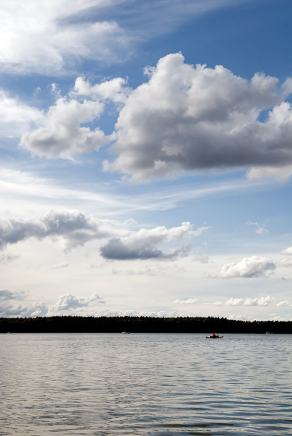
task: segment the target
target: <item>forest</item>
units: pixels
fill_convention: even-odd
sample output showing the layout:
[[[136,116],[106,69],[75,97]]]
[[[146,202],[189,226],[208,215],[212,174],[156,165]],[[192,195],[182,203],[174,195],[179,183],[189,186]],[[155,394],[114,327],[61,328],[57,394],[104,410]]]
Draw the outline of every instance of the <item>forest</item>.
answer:
[[[220,334],[237,333],[242,333],[246,334],[251,333],[264,334],[268,333],[275,334],[292,334],[292,321],[251,321],[231,320],[226,318],[206,317],[177,317],[169,318],[147,317],[120,316],[116,317],[96,317],[90,316],[86,317],[76,316],[55,316],[53,317],[17,318],[0,318],[0,333],[123,333],[209,333],[215,331]]]

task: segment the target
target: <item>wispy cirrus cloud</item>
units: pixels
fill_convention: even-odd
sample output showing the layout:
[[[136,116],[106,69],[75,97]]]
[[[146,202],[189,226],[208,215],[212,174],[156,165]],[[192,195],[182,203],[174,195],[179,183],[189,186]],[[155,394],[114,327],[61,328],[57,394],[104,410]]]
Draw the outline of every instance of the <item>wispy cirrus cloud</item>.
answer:
[[[247,223],[249,226],[253,227],[256,234],[259,235],[263,235],[269,232],[269,230],[265,226],[260,224],[257,222],[251,222],[251,221]]]
[[[182,298],[184,299],[178,298],[173,301],[174,304],[185,305],[204,305],[227,306],[231,306],[236,307],[234,306],[265,307],[269,306],[282,307],[287,307],[291,305],[290,301],[284,300],[277,300],[276,298],[269,296],[262,296],[260,297],[232,297],[222,301],[222,300],[215,301],[211,300],[201,300],[197,298]]]
[[[48,75],[70,74],[75,71],[88,60],[92,62],[101,62],[109,64],[121,62],[129,58],[138,45],[159,34],[168,33],[191,17],[220,8],[239,4],[244,0],[186,0],[183,5],[177,0],[152,0],[148,2],[141,2],[137,0],[88,0],[69,2],[65,0],[28,0],[24,2],[20,0],[12,0],[8,2],[2,1],[0,19],[1,34],[0,51],[0,63],[2,71],[25,74],[34,73]]]
[[[115,20],[98,19],[98,13],[106,7],[110,8],[120,1],[89,0],[70,2],[63,0],[40,1],[28,0],[24,2],[17,0],[12,0],[8,3],[1,1],[1,7],[0,24],[2,32],[0,48],[1,70],[17,73],[60,74],[68,73],[83,60],[90,59],[97,61],[101,60],[113,62],[126,56],[130,49],[131,43],[127,34]],[[94,19],[90,18],[90,12],[93,17],[93,10],[97,14]]]
[[[0,194],[3,200],[0,204],[0,212],[7,209],[13,210],[15,214],[23,213],[25,209],[33,210],[37,215],[51,209],[74,209],[81,208],[89,213],[95,212],[97,205],[101,216],[122,216],[126,214],[140,212],[165,211],[173,209],[182,203],[211,196],[224,195],[229,193],[263,189],[267,185],[260,183],[252,183],[246,180],[236,180],[203,184],[194,187],[193,184],[185,185],[181,188],[176,185],[158,189],[157,186],[151,193],[140,193],[135,191],[135,186],[131,186],[128,193],[124,193],[123,186],[114,193],[105,186],[98,187],[92,184],[79,186],[72,186],[56,180],[42,177],[32,172],[3,167],[0,171]]]

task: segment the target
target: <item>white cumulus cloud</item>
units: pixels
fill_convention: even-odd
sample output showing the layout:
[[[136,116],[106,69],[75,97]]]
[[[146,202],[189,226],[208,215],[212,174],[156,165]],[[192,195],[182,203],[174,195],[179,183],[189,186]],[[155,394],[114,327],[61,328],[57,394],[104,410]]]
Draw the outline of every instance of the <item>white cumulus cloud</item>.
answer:
[[[246,168],[248,178],[279,177],[286,179],[292,174],[292,147],[290,138],[292,134],[292,109],[289,100],[290,88],[280,84],[277,78],[257,73],[249,80],[240,77],[221,65],[211,68],[204,65],[192,65],[185,63],[182,53],[168,54],[159,60],[156,67],[147,69],[148,80],[134,89],[129,88],[125,79],[118,77],[99,83],[92,84],[84,77],[77,77],[73,88],[66,97],[59,97],[56,101],[40,119],[40,112],[33,108],[26,108],[30,117],[38,119],[37,128],[27,128],[21,139],[21,145],[36,155],[51,158],[71,158],[76,155],[99,150],[100,146],[112,143],[113,160],[104,160],[104,170],[118,171],[135,180],[172,175],[184,171],[211,169]],[[98,127],[92,127],[106,108],[108,102],[114,103],[118,111],[118,118],[113,133],[107,137]]]
[[[228,299],[225,303],[225,305],[230,306],[268,306],[272,304],[273,303],[273,299],[269,296],[263,296],[265,297],[245,298],[232,298]]]
[[[103,106],[101,102],[86,100],[81,102],[74,99],[69,99],[60,97],[53,106],[50,107],[42,124],[38,129],[30,131],[24,134],[21,139],[21,145],[35,154],[41,156],[51,158],[57,157],[68,158],[79,154],[97,150],[101,145],[105,144],[107,140],[103,132],[98,128],[94,129],[84,125],[93,121],[99,117],[103,110]]]
[[[23,133],[32,128],[36,126],[42,121],[43,117],[43,113],[39,110],[24,103],[17,98],[13,97],[4,90],[0,89],[0,138],[17,138]]]
[[[235,277],[244,278],[252,278],[270,275],[276,268],[275,262],[268,258],[259,256],[253,256],[249,257],[246,257],[238,262],[228,263],[222,266],[219,276],[223,278],[237,278]]]
[[[178,52],[161,58],[156,67],[146,70],[150,79],[132,91],[120,113],[116,125],[115,160],[104,164],[105,169],[119,171],[126,174],[133,179],[141,179],[157,176],[168,175],[182,171],[189,170],[236,168],[270,167],[274,168],[285,167],[292,162],[292,147],[290,138],[292,134],[292,110],[289,101],[285,99],[290,91],[281,87],[276,78],[257,73],[249,80],[236,75],[229,70],[219,65],[211,69],[203,65],[194,66],[185,63],[183,55]]]
[[[292,246],[291,246],[287,248],[282,251],[282,254],[286,256],[292,256]]]
[[[83,308],[85,308],[92,304],[103,304],[105,303],[104,299],[99,296],[98,294],[94,294],[88,297],[78,297],[71,294],[67,294],[60,296],[57,302],[54,306],[54,310],[58,311],[62,311],[77,310]]]
[[[72,95],[87,97],[94,99],[107,101],[108,100],[113,102],[119,104],[125,103],[126,100],[131,91],[127,84],[126,79],[119,77],[96,84],[92,85],[83,77],[79,77],[75,80],[75,84],[72,93]]]

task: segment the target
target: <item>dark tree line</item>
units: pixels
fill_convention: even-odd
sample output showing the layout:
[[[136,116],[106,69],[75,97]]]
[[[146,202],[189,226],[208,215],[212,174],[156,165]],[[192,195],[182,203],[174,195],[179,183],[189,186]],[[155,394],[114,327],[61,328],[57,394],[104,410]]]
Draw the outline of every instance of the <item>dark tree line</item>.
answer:
[[[90,317],[68,316],[57,316],[55,317],[17,318],[0,318],[0,333],[62,333],[78,332],[103,333],[125,332],[136,333],[208,333],[214,331],[221,333],[256,333],[263,334],[267,332],[274,333],[292,333],[292,321],[244,321],[230,320],[226,318],[204,317],[182,317],[168,318],[146,317]]]

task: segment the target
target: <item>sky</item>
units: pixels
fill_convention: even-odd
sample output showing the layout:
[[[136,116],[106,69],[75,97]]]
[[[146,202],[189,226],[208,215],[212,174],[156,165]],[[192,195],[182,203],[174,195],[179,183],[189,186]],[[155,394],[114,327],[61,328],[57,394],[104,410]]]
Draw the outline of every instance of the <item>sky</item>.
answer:
[[[292,320],[292,202],[292,107],[291,0],[147,0],[25,0],[0,1],[0,312],[0,316],[92,315],[216,316],[247,320]]]

